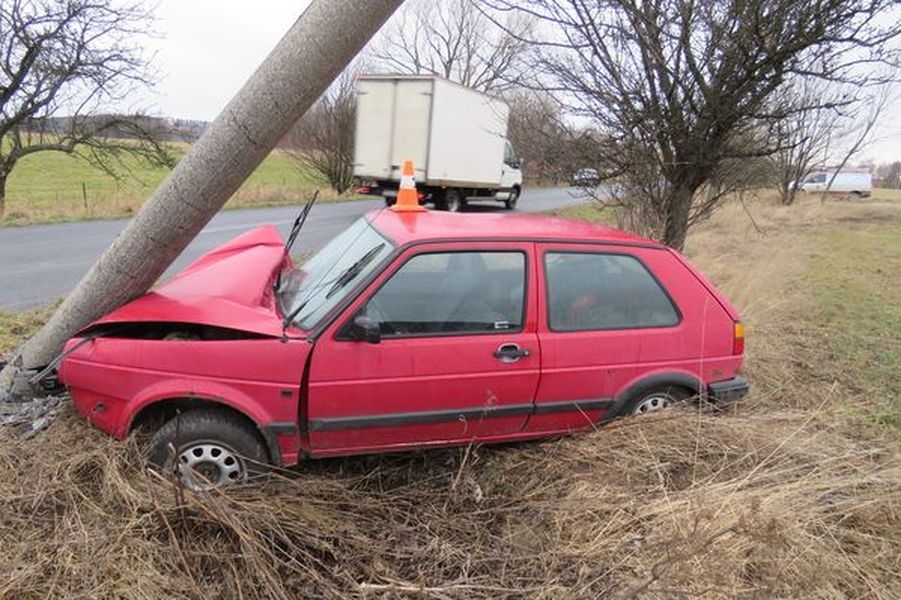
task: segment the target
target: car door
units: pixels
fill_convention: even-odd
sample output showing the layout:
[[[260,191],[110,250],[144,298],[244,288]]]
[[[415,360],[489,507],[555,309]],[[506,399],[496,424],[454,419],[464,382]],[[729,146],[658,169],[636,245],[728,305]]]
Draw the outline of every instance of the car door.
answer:
[[[521,164],[516,156],[513,148],[510,142],[506,140],[504,152],[504,160],[501,173],[500,188],[510,190],[515,186],[522,186],[522,173],[521,168],[517,165]]]
[[[662,271],[669,257],[665,250],[600,245],[547,243],[539,245],[538,259],[541,265],[539,334],[542,347],[542,377],[536,400],[535,414],[529,422],[527,430],[564,432],[589,427],[603,417],[617,394],[644,372],[682,366],[686,352],[686,327],[679,309],[654,273]]]
[[[520,243],[445,244],[418,245],[401,254],[321,336],[314,349],[310,368],[306,412],[309,442],[313,454],[322,455],[387,450],[422,445],[439,445],[514,435],[521,431],[532,408],[540,371],[540,355],[536,331],[533,245]],[[374,343],[354,339],[353,323],[359,316],[379,324],[380,340]]]

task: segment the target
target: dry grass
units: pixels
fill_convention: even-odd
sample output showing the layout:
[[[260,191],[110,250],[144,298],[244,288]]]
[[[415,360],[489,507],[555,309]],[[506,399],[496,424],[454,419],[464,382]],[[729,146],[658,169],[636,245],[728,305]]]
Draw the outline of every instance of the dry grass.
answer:
[[[110,442],[70,412],[34,441],[0,440],[0,597],[181,598],[599,598],[901,598],[901,469],[897,430],[847,412],[848,404],[867,406],[868,399],[853,382],[870,375],[870,366],[833,352],[829,323],[817,323],[816,269],[832,232],[852,227],[877,232],[899,224],[897,208],[810,202],[786,210],[764,199],[746,203],[763,234],[753,227],[740,203],[730,206],[691,236],[688,252],[744,310],[750,331],[746,372],[756,387],[747,401],[719,413],[686,407],[655,418],[623,421],[586,436],[540,443],[313,462],[262,485],[207,496],[181,493],[141,469],[135,448]]]

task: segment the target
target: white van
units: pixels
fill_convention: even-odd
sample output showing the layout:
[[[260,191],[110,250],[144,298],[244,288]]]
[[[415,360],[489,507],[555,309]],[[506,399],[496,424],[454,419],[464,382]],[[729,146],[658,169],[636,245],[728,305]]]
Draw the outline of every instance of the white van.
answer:
[[[833,193],[848,193],[862,197],[869,197],[872,192],[872,177],[869,171],[840,171],[836,175],[834,171],[818,171],[812,173],[799,185],[799,189],[808,192],[822,192],[827,191]],[[835,177],[830,186],[830,181],[835,174]]]

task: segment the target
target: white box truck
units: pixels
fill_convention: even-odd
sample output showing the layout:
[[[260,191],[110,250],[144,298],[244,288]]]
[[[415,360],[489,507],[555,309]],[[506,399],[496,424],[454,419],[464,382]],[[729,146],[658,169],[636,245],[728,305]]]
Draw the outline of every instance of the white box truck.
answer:
[[[810,174],[798,186],[800,190],[811,193],[816,192],[845,193],[862,197],[869,197],[872,192],[872,177],[870,172],[865,170],[843,170],[838,172],[832,171],[817,171]]]
[[[435,76],[381,75],[363,75],[358,78],[354,163],[354,172],[358,193],[383,196],[388,206],[394,203],[404,160],[413,160],[417,187],[422,203],[431,202],[439,209],[459,211],[469,198],[502,201],[509,210],[516,205],[522,186],[521,160],[517,158],[506,136],[509,108],[503,101]]]

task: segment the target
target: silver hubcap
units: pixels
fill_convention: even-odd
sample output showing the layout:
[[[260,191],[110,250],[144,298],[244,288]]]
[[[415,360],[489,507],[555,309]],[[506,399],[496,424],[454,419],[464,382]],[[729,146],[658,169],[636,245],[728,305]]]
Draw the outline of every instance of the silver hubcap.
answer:
[[[654,394],[641,401],[634,409],[633,414],[644,414],[649,412],[661,410],[666,408],[672,404],[672,398],[665,394]]]
[[[209,490],[228,483],[232,483],[243,480],[247,475],[242,460],[230,449],[220,444],[212,443],[198,443],[185,448],[179,455],[179,474],[185,486],[195,490]]]

